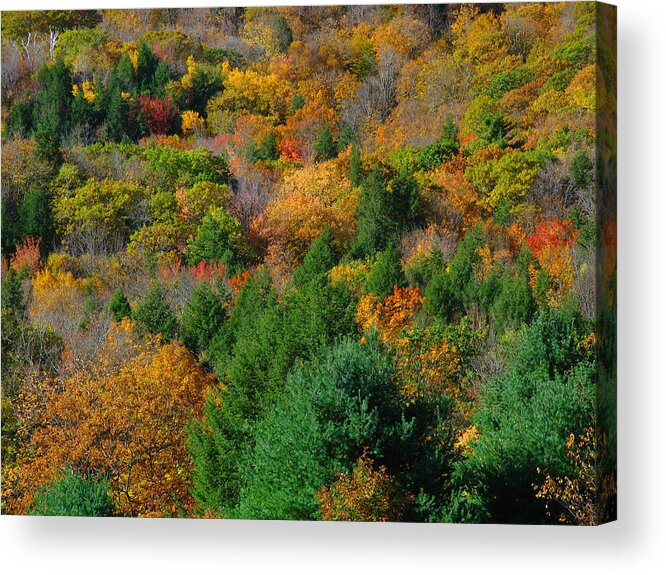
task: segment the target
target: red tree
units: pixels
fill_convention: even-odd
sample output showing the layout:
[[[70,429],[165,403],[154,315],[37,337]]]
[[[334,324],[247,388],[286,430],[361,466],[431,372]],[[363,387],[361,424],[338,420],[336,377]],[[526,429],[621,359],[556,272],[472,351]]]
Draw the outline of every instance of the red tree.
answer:
[[[142,95],[139,99],[140,110],[144,122],[151,134],[164,135],[172,131],[174,121],[179,111],[170,96],[165,98],[154,98],[147,95]]]

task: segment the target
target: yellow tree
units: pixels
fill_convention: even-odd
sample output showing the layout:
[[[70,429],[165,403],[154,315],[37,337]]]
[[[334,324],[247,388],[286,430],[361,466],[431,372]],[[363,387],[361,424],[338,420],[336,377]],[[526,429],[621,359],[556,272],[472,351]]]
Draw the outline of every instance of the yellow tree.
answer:
[[[40,407],[19,414],[19,422],[30,435],[30,449],[18,455],[16,468],[9,469],[4,484],[7,509],[10,513],[26,513],[30,509],[36,490],[56,478],[67,467],[82,475],[108,478],[117,512],[122,515],[149,517],[192,515],[194,503],[190,493],[190,460],[185,441],[187,422],[201,415],[206,394],[214,379],[203,371],[189,351],[179,343],[161,344],[157,338],[142,342],[135,337],[130,320],[113,324],[104,348],[94,362],[83,362],[66,351],[60,375],[38,379],[30,388],[24,388],[22,403]]]
[[[313,240],[317,238],[326,227],[330,228],[337,244],[342,245],[351,238],[355,230],[355,215],[358,199],[358,192],[347,177],[345,162],[339,158],[295,171],[285,177],[282,186],[267,208],[267,219],[274,238],[279,243],[285,246],[298,256],[303,255]]]

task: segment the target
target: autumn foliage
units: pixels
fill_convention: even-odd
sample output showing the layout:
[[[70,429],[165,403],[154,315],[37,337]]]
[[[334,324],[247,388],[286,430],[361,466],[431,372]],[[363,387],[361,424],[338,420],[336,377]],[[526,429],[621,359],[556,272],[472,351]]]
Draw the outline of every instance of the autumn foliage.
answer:
[[[399,521],[406,507],[414,497],[401,493],[399,483],[388,474],[385,467],[374,468],[372,460],[364,453],[357,461],[351,473],[340,473],[337,480],[329,486],[324,486],[317,495],[321,508],[321,519],[331,521],[349,521],[374,522]]]
[[[614,401],[597,382],[614,381],[616,225],[613,210],[614,129],[608,125],[616,99],[613,17],[599,2],[228,8],[3,12],[2,41],[2,512],[363,521],[597,523],[614,516]]]
[[[193,503],[189,490],[189,473],[190,463],[185,444],[184,427],[187,422],[201,413],[205,395],[212,382],[196,363],[195,358],[180,344],[160,345],[158,340],[142,344],[135,338],[131,324],[126,320],[112,328],[98,363],[82,362],[67,351],[63,375],[41,379],[22,399],[22,411],[26,415],[19,418],[21,429],[28,433],[32,449],[19,459],[17,467],[9,474],[8,511],[22,514],[29,510],[36,487],[52,481],[64,468],[110,480],[116,510],[121,515],[144,516],[178,516],[193,513]],[[30,405],[39,411],[31,413]]]

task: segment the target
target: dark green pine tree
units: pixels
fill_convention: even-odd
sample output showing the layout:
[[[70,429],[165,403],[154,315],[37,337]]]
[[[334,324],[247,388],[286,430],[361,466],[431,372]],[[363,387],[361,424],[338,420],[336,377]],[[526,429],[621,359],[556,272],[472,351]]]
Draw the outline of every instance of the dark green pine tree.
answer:
[[[377,295],[380,299],[384,299],[394,291],[394,286],[401,287],[405,287],[407,283],[398,252],[393,244],[378,254],[377,260],[369,276],[365,287],[367,292]]]
[[[33,123],[38,152],[41,157],[53,165],[59,165],[62,160],[60,149],[63,138],[69,128],[70,111],[72,100],[72,81],[69,71],[62,61],[58,60],[41,68],[37,75],[39,90],[36,97],[33,112]]]
[[[171,80],[171,75],[167,66],[164,62],[160,61],[157,66],[153,78],[152,89],[151,89],[153,95],[160,98],[167,96],[166,86]]]
[[[315,161],[320,162],[325,161],[333,158],[337,156],[337,147],[334,141],[333,136],[329,127],[326,123],[320,132],[314,147],[315,155]]]
[[[363,183],[361,189],[361,193],[357,210],[358,224],[358,232],[353,251],[355,255],[362,256],[370,255],[384,248],[390,240],[393,234],[393,223],[390,221],[386,203],[386,194],[387,179],[380,169],[374,168]]]
[[[159,61],[149,46],[145,42],[140,45],[138,52],[137,65],[136,74],[140,92],[146,92],[152,94],[155,88],[155,75],[158,67]]]
[[[128,102],[122,97],[120,89],[117,89],[109,95],[106,119],[107,133],[109,138],[113,141],[119,143],[130,139],[128,133],[128,122],[130,110]]]
[[[184,343],[191,349],[197,353],[204,352],[212,340],[224,323],[226,318],[226,311],[223,299],[205,280],[192,294],[192,298],[184,308],[181,320],[181,325]]]
[[[315,241],[311,245],[306,255],[302,264],[294,273],[294,281],[297,286],[301,286],[305,284],[310,280],[327,273],[338,261],[338,257],[330,228],[326,227]]]
[[[113,295],[109,303],[109,313],[114,321],[119,321],[126,317],[131,319],[132,315],[132,310],[128,300],[121,288],[119,288]]]
[[[151,334],[161,334],[164,341],[169,341],[175,338],[178,332],[178,320],[165,298],[164,290],[155,282],[151,286],[147,294],[137,306],[133,313],[133,318],[142,329]]]
[[[32,236],[40,239],[40,247],[42,255],[47,255],[52,246],[55,239],[55,231],[49,195],[42,187],[33,186],[26,194],[18,210],[19,214],[20,226],[22,236]]]

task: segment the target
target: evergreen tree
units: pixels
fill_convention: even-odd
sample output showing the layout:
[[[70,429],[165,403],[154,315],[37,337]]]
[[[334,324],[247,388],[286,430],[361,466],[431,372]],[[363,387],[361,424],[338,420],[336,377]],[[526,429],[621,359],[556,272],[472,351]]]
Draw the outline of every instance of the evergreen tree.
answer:
[[[190,446],[195,467],[193,477],[195,496],[203,507],[225,512],[236,506],[240,495],[239,474],[245,451],[251,443],[251,428],[273,404],[283,390],[286,375],[299,360],[311,358],[342,335],[356,333],[355,314],[357,303],[344,283],[331,284],[327,273],[321,272],[329,263],[325,238],[315,247],[308,265],[309,272],[301,275],[302,283],[298,289],[288,291],[278,300],[269,275],[264,271],[249,279],[239,295],[228,321],[224,324],[209,346],[206,355],[220,381],[225,381],[226,389],[219,397],[211,398],[206,407],[204,424],[194,426]]]
[[[155,74],[157,70],[159,61],[149,46],[145,42],[140,45],[138,52],[136,75],[140,92],[146,92],[152,94],[155,88]]]
[[[422,167],[427,170],[432,170],[459,152],[460,146],[458,141],[456,128],[450,116],[446,121],[439,137],[436,142],[422,149],[419,155],[420,162]]]
[[[405,287],[407,283],[398,252],[394,246],[390,246],[383,251],[380,252],[369,276],[365,287],[367,292],[377,295],[380,299],[384,299],[394,291],[394,286],[401,287]]]
[[[241,224],[236,218],[230,215],[222,207],[210,211],[203,219],[199,227],[195,238],[189,247],[189,265],[195,265],[202,261],[211,263],[218,261],[228,266],[232,273],[237,272],[242,265],[242,259],[240,255],[242,248]]]
[[[274,31],[279,43],[280,52],[286,52],[293,40],[293,36],[292,31],[287,21],[282,14],[278,14],[274,21],[273,26]]]
[[[254,160],[270,161],[279,159],[279,150],[276,135],[274,130],[270,130],[264,139],[262,140],[254,153]]]
[[[330,269],[336,265],[338,258],[332,235],[330,228],[326,227],[315,241],[311,245],[306,255],[302,264],[294,273],[294,280],[297,286],[303,285],[310,280],[327,273]]]
[[[337,148],[333,139],[333,137],[328,124],[325,124],[320,132],[314,147],[315,155],[315,161],[320,162],[325,161],[333,158],[337,156]]]
[[[398,241],[401,231],[414,224],[418,219],[420,206],[419,201],[418,186],[413,176],[404,172],[398,173],[391,181],[379,168],[375,168],[363,182],[357,210],[358,224],[358,234],[353,250],[356,255],[362,256],[371,255]]]
[[[404,488],[412,492],[432,493],[450,464],[452,442],[444,430],[444,420],[448,411],[448,400],[442,396],[435,401],[424,400],[406,408],[402,407],[392,362],[377,341],[371,338],[366,344],[346,338],[324,352],[315,360],[298,368],[288,376],[285,391],[278,403],[254,429],[253,446],[241,464],[241,494],[238,507],[231,516],[260,519],[319,519],[319,508],[316,493],[322,486],[330,484],[339,472],[349,471],[364,451],[395,476]],[[413,518],[418,517],[418,510],[411,510]]]
[[[293,115],[305,105],[305,100],[303,96],[299,93],[297,93],[294,97],[291,104],[291,114]]]
[[[488,514],[487,521],[498,522],[542,523],[545,516],[545,501],[534,497],[534,487],[541,479],[537,469],[546,467],[552,476],[576,476],[564,442],[571,433],[578,435],[590,424],[595,405],[595,352],[580,344],[592,326],[568,310],[547,310],[539,315],[506,352],[508,359],[507,367],[497,378],[486,383],[483,388],[474,422],[480,434],[469,457],[458,463],[455,487],[477,498],[476,509]],[[455,513],[449,513],[448,520],[461,520]],[[471,516],[474,522],[480,518]]]
[[[34,102],[29,96],[26,101],[20,102],[15,102],[11,107],[7,118],[6,129],[8,135],[17,134],[23,137],[28,137],[31,133],[33,129],[33,116]]]
[[[357,144],[353,142],[351,151],[350,162],[349,178],[351,182],[355,185],[360,185],[362,180],[362,168],[360,150]]]
[[[77,476],[70,471],[66,471],[63,475],[49,485],[38,490],[30,514],[40,516],[70,516],[93,517],[107,517],[114,515],[114,507],[110,492],[110,488],[107,482]]]
[[[124,53],[118,62],[118,63],[112,72],[109,83],[109,88],[127,92],[134,92],[138,87],[137,73],[131,60],[128,54]]]
[[[33,186],[26,194],[19,208],[19,215],[21,235],[34,237],[40,239],[40,247],[42,255],[46,255],[52,246],[55,239],[55,232],[51,207],[50,199],[44,188]]]
[[[450,320],[454,313],[464,313],[466,306],[480,302],[480,283],[477,276],[477,272],[481,259],[478,251],[485,244],[485,237],[481,225],[477,225],[466,233],[448,267],[442,267],[432,278],[426,288],[425,294],[426,298],[424,308],[432,314],[446,321]]]
[[[117,89],[110,94],[108,100],[108,104],[106,118],[107,133],[109,138],[113,141],[119,143],[129,139],[128,132],[128,123],[130,108],[128,103],[122,96],[120,89]]]
[[[346,124],[341,127],[338,143],[338,151],[341,152],[345,150],[349,145],[355,143],[355,136],[353,128]]]
[[[142,329],[151,334],[161,334],[164,341],[169,341],[176,337],[178,330],[178,322],[171,308],[165,298],[164,292],[158,283],[154,282],[143,299],[137,306],[132,315],[133,318]]]
[[[172,79],[167,65],[163,61],[159,61],[154,74],[151,92],[155,97],[162,98],[167,96],[166,86]]]
[[[72,80],[68,70],[62,61],[58,60],[41,68],[37,75],[39,90],[36,97],[33,112],[33,126],[35,126],[35,139],[37,143],[38,152],[42,158],[55,165],[61,162],[60,146],[69,126],[70,111],[72,99]]]
[[[387,181],[386,177],[378,168],[374,168],[362,185],[357,211],[358,223],[358,234],[354,249],[355,254],[361,256],[373,254],[384,248],[392,234],[392,224],[388,218],[385,201]]]
[[[204,351],[222,326],[226,318],[226,312],[224,302],[220,295],[213,290],[208,282],[204,281],[199,286],[192,294],[192,298],[184,308],[181,323],[184,343],[197,353]]]
[[[121,288],[115,291],[109,303],[109,313],[114,321],[119,321],[126,317],[131,319],[132,315],[132,310],[128,300]]]
[[[19,318],[24,317],[27,307],[24,297],[23,289],[20,276],[10,267],[3,275],[2,280],[2,284],[0,292],[1,300],[1,308],[3,312],[7,311]]]

